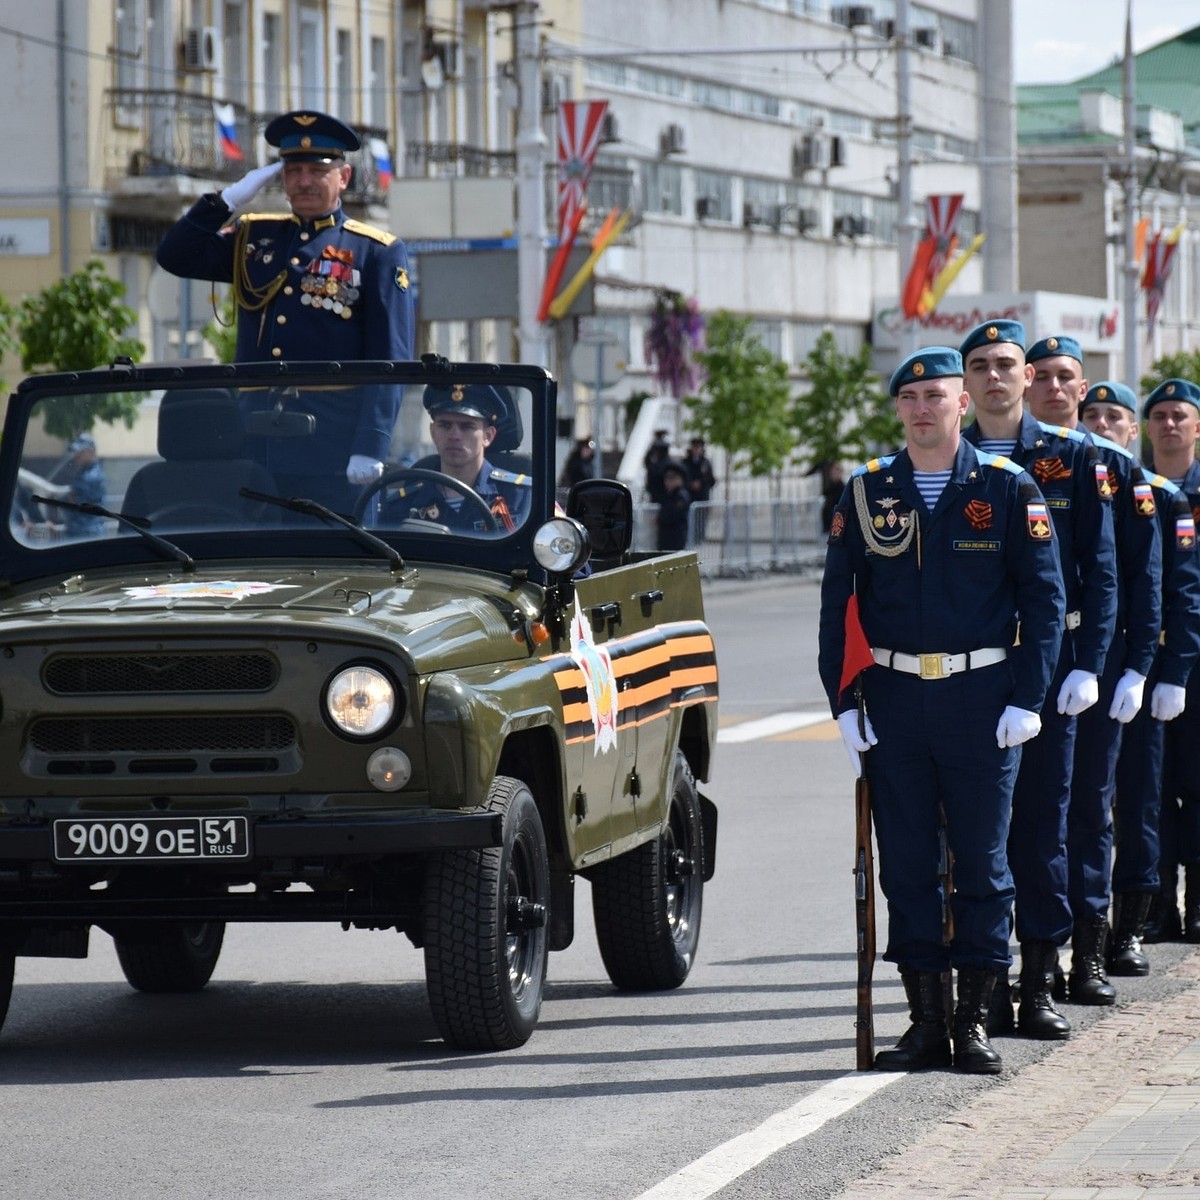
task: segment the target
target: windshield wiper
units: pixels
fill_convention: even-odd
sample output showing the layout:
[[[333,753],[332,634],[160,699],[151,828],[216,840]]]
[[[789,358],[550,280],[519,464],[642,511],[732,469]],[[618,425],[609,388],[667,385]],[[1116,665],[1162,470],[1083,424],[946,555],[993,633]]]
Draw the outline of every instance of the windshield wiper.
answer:
[[[150,531],[148,518],[134,517],[109,510],[93,503],[77,502],[34,495],[32,501],[54,508],[66,509],[88,515],[112,519],[122,526],[132,529],[147,541],[168,556],[180,562],[186,572],[195,570],[195,560],[175,544]]]
[[[313,500],[300,497],[287,498],[263,493],[244,487],[238,490],[241,497],[278,506],[287,510],[314,516],[341,526],[350,532],[360,544],[377,551],[386,557],[394,570],[403,570],[405,566],[403,558],[397,550],[383,539],[371,533],[359,524],[339,513]]]

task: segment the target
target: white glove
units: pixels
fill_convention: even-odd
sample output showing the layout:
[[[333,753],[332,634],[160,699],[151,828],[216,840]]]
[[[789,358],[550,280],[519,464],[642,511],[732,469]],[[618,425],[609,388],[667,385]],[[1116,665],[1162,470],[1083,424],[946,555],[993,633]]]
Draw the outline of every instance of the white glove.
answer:
[[[1154,719],[1165,722],[1175,719],[1184,711],[1186,700],[1186,692],[1184,687],[1160,682],[1154,688],[1151,701],[1151,714]]]
[[[1109,712],[1109,717],[1123,724],[1130,722],[1137,714],[1143,705],[1145,677],[1130,669],[1126,669],[1116,685],[1113,699]]]
[[[351,484],[360,485],[366,485],[379,478],[383,473],[383,462],[364,455],[352,454],[349,459],[346,470],[346,477]]]
[[[231,212],[252,199],[282,170],[282,160],[266,166],[257,168],[250,171],[241,179],[223,189],[219,195]]]
[[[1040,716],[1034,712],[1007,705],[1002,714],[996,732],[998,746],[1003,749],[1018,746],[1037,736],[1041,728]]]
[[[857,778],[862,772],[862,764],[861,755],[877,744],[878,740],[868,716],[864,711],[863,718],[864,737],[859,728],[859,715],[857,709],[852,709],[840,714],[837,719],[842,738],[850,758],[853,771]]]
[[[1075,669],[1070,672],[1064,681],[1057,700],[1057,710],[1061,715],[1076,716],[1094,705],[1099,700],[1099,688],[1097,676],[1087,671]]]

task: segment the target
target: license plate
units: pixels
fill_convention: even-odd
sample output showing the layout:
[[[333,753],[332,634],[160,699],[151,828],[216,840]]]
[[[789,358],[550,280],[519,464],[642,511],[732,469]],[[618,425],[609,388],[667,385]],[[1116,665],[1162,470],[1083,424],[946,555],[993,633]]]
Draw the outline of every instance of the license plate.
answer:
[[[56,861],[146,861],[249,858],[250,853],[248,824],[245,816],[197,817],[61,819],[53,822],[54,854]]]

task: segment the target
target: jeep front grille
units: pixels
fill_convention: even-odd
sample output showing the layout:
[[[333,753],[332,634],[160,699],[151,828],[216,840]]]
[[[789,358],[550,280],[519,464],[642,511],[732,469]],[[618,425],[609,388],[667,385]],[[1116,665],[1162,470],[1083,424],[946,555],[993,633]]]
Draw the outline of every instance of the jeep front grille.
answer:
[[[50,659],[43,669],[44,684],[48,691],[61,695],[171,693],[241,693],[266,691],[275,685],[280,670],[274,656],[261,652],[121,655],[105,654],[60,654]]]

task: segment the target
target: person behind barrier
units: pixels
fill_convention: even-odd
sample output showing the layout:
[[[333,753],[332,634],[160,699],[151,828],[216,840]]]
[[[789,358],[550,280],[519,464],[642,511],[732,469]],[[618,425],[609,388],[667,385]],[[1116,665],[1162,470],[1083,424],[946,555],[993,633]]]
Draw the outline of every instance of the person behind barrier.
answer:
[[[959,431],[968,403],[961,354],[950,347],[931,347],[906,357],[889,380],[905,436],[904,448],[856,469],[833,515],[821,592],[819,672],[856,771],[862,755],[871,790],[882,887],[888,906],[887,960],[898,964],[913,1022],[894,1049],[876,1054],[877,1069],[904,1070],[953,1065],[967,1073],[996,1074],[1002,1066],[984,1028],[992,990],[1010,967],[1009,934],[1013,887],[1006,849],[1012,794],[1023,749],[1038,733],[1043,705],[1063,635],[1065,600],[1056,536],[1046,503],[1033,480],[1019,465],[968,444]],[[859,714],[851,689],[841,690],[847,610],[854,596],[874,664],[860,674],[864,706]],[[943,822],[954,865],[953,940],[943,942],[943,893],[939,875],[939,830]],[[948,1026],[941,976],[956,967],[958,1003]]]

